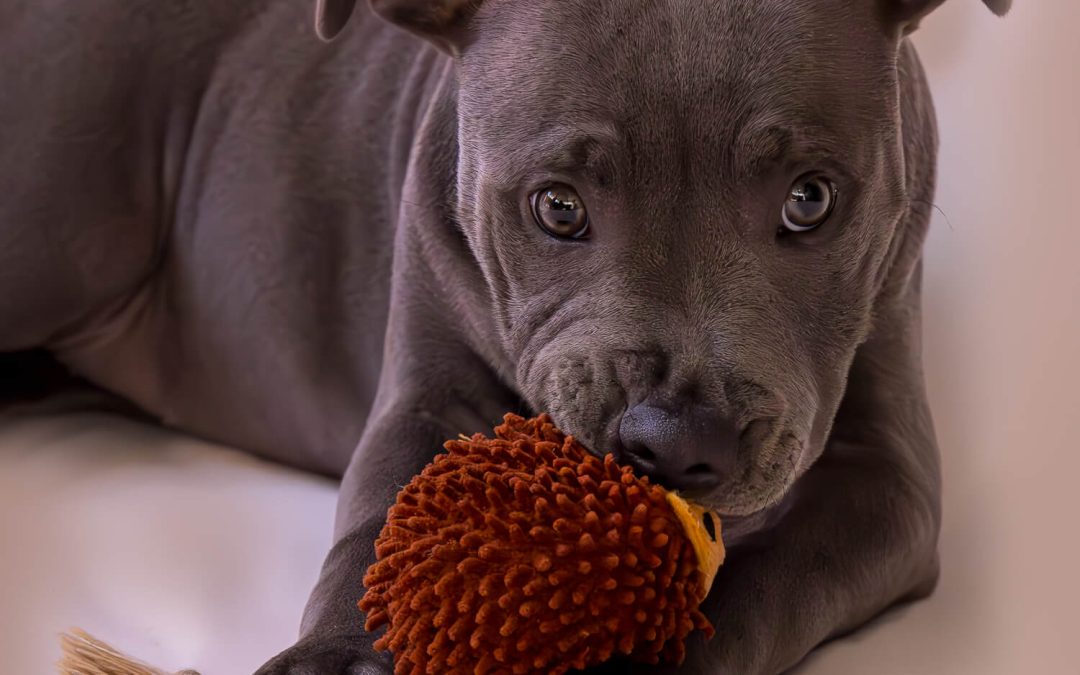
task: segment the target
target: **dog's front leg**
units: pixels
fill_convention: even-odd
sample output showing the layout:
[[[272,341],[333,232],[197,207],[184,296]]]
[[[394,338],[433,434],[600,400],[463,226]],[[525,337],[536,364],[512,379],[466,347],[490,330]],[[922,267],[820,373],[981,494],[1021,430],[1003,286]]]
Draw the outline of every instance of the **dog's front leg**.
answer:
[[[783,522],[756,542],[732,550],[704,610],[718,630],[711,643],[697,642],[689,650],[688,663],[679,673],[778,673],[794,665],[816,646],[831,637],[850,631],[898,601],[920,597],[930,592],[937,578],[936,538],[938,516],[936,502],[917,476],[907,475],[896,466],[867,464],[854,460],[826,460],[806,475]]]
[[[363,575],[374,560],[374,542],[385,522],[386,512],[397,492],[441,450],[443,441],[464,432],[471,433],[489,428],[498,418],[488,418],[510,409],[504,400],[488,405],[473,406],[456,401],[425,401],[419,396],[408,400],[396,399],[378,407],[382,411],[369,425],[354,455],[342,483],[335,528],[335,543],[325,562],[306,610],[298,643],[275,658],[258,671],[258,675],[335,675],[339,673],[362,675],[394,672],[390,654],[375,652],[372,647],[373,637],[363,631],[364,618],[356,604],[364,592]],[[428,383],[440,399],[453,389]]]

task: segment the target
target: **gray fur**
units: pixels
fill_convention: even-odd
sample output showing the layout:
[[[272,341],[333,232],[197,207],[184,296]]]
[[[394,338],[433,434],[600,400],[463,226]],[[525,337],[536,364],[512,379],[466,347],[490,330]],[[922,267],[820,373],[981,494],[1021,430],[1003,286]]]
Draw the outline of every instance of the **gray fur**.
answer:
[[[624,453],[624,411],[655,402],[681,438],[723,419],[723,463],[698,441],[694,456],[716,473],[698,498],[723,512],[729,557],[705,606],[719,633],[711,643],[694,641],[682,673],[773,673],[790,667],[820,642],[856,627],[893,604],[930,593],[936,579],[941,477],[920,365],[920,256],[933,194],[936,133],[927,84],[906,33],[941,0],[717,0],[713,2],[614,0],[373,0],[375,13],[348,0],[319,0],[316,20],[323,43],[310,37],[310,11],[293,0],[231,2],[0,0],[0,59],[11,65],[0,77],[0,178],[0,352],[47,347],[67,366],[175,427],[311,470],[344,477],[334,545],[306,611],[300,641],[259,673],[391,672],[387,655],[372,655],[355,602],[385,510],[399,487],[428,462],[445,438],[489,428],[505,411],[546,412],[597,451]],[[840,203],[826,226],[805,235],[777,238],[780,209],[792,180],[810,169],[826,171],[838,182]],[[532,223],[527,194],[552,180],[574,184],[589,205],[594,235],[581,243],[553,240]],[[613,672],[668,672],[619,663]],[[999,14],[1010,3],[985,0]]]

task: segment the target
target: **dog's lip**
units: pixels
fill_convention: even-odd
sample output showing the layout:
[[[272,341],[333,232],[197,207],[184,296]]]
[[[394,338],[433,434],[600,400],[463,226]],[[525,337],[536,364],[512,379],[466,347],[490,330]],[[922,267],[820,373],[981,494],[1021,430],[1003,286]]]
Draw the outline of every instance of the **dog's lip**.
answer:
[[[734,546],[742,539],[769,529],[782,518],[788,507],[789,500],[782,499],[751,513],[741,515],[718,513],[721,521],[722,538],[727,546]]]
[[[725,529],[733,528],[737,528],[756,519],[760,519],[762,515],[766,513],[770,507],[766,506],[752,512],[736,514],[732,513],[726,513],[722,511],[715,511],[721,519]]]

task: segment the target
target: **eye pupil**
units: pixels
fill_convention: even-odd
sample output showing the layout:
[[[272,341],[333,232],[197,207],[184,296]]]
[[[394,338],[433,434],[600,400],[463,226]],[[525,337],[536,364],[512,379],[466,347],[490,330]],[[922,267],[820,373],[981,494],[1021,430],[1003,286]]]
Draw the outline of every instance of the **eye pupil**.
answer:
[[[588,213],[578,193],[568,186],[553,186],[536,192],[533,198],[534,216],[540,226],[550,234],[563,238],[579,239],[584,237],[588,230]]]
[[[826,221],[833,210],[836,194],[836,188],[830,180],[820,175],[801,177],[791,188],[782,212],[784,229],[793,232],[800,232],[814,229]]]
[[[824,196],[820,179],[816,180],[796,185],[792,190],[791,197],[792,200],[799,203],[810,202],[823,202]]]
[[[559,210],[564,210],[568,211],[577,209],[576,203],[571,199],[559,195],[559,193],[549,190],[545,196],[547,206],[552,209]]]

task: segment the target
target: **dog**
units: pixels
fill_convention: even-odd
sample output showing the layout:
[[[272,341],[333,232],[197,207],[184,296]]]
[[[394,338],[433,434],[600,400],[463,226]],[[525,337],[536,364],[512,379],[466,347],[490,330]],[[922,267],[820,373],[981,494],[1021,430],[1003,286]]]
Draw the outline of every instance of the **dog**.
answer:
[[[936,585],[941,482],[937,449],[920,365],[920,258],[934,190],[936,133],[930,93],[908,34],[943,0],[370,0],[318,0],[314,39],[308,10],[293,0],[83,2],[0,0],[0,130],[0,352],[46,350],[63,366],[175,428],[342,480],[334,542],[303,618],[299,639],[258,673],[391,673],[391,659],[373,651],[355,603],[387,508],[399,487],[429,462],[445,439],[490,428],[506,411],[549,412],[565,431],[722,513],[729,555],[702,609],[718,629],[711,642],[695,636],[682,666],[611,663],[596,672],[775,673],[793,666],[818,644],[854,629],[894,604],[927,596]],[[983,0],[998,15],[1010,0]]]

